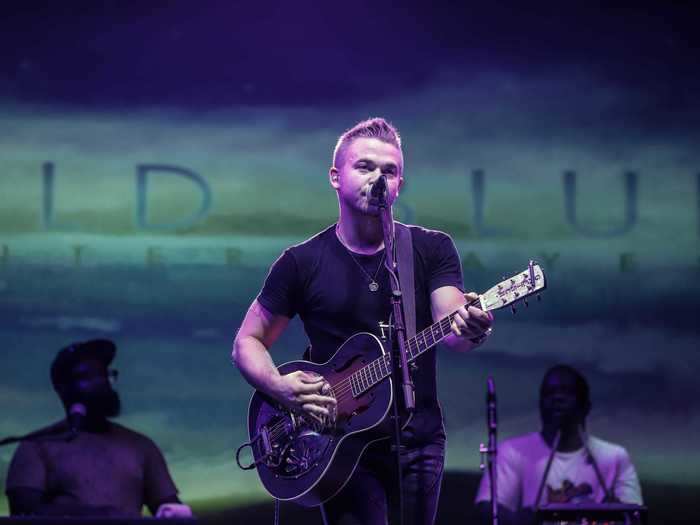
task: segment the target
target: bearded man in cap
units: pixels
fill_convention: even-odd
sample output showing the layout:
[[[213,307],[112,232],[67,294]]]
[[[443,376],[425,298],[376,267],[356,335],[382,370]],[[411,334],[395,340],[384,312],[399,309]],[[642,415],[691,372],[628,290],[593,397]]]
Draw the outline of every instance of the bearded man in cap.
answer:
[[[59,351],[51,366],[51,381],[65,408],[67,418],[31,434],[19,445],[11,461],[6,480],[6,491],[12,515],[109,516],[141,516],[143,504],[147,506],[152,514],[161,517],[191,517],[191,510],[178,499],[177,492],[160,449],[147,437],[110,420],[120,414],[120,398],[112,386],[118,372],[109,368],[116,354],[115,344],[107,340],[91,340],[70,345]]]

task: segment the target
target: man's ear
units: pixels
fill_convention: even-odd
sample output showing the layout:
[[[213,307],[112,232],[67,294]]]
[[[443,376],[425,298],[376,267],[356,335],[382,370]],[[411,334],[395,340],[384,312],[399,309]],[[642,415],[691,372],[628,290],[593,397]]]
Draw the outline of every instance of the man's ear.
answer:
[[[334,166],[332,166],[329,170],[329,181],[332,187],[336,189],[340,188],[339,187],[339,183],[338,181],[339,177],[339,173],[338,169]]]

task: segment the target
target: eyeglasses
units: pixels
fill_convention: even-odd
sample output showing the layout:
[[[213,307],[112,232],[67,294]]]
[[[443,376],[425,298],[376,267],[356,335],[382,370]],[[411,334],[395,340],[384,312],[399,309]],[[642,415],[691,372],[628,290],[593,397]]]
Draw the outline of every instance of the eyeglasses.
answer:
[[[119,375],[119,371],[116,369],[108,369],[107,372],[107,377],[109,382],[113,385],[117,383]]]

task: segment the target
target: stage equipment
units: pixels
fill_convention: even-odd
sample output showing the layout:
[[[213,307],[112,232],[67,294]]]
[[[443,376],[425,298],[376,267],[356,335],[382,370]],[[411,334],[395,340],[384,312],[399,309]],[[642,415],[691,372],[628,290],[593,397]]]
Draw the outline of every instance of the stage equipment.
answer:
[[[536,523],[545,525],[646,525],[648,516],[647,507],[633,504],[613,503],[603,503],[601,504],[551,504],[538,509],[536,515]]]

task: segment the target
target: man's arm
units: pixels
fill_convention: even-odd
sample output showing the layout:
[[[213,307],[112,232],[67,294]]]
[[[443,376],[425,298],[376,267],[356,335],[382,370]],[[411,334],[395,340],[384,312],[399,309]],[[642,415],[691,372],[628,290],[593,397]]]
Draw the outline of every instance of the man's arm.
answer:
[[[146,438],[143,451],[144,455],[144,468],[143,473],[144,489],[143,493],[144,497],[143,503],[147,506],[152,516],[163,518],[187,518],[192,517],[191,507],[182,503],[177,494],[178,490],[173,480],[164,457],[158,446],[151,440]]]
[[[483,342],[484,333],[492,327],[493,317],[490,312],[485,312],[473,306],[466,307],[467,303],[479,297],[474,291],[464,295],[458,288],[452,286],[443,286],[431,292],[431,309],[433,318],[435,322],[457,311],[455,318],[451,325],[452,334],[445,338],[444,343],[451,349],[462,352],[469,351]]]
[[[271,313],[255,300],[249,309],[236,336],[233,347],[232,360],[247,381],[255,388],[279,401],[292,410],[301,410],[313,416],[329,416],[327,405],[336,405],[334,398],[318,394],[324,378],[301,371],[281,375],[275,366],[268,350],[286,328],[290,320],[288,317]]]

